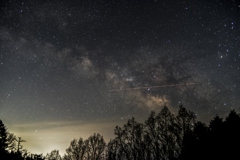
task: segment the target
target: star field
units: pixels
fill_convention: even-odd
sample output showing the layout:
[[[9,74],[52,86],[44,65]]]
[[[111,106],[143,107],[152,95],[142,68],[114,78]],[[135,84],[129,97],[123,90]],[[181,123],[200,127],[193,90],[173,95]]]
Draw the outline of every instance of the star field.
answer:
[[[165,105],[175,112],[180,104],[196,113],[199,120],[207,122],[216,114],[225,115],[232,109],[239,110],[240,78],[240,3],[236,1],[218,0],[203,0],[199,1],[182,0],[137,0],[120,1],[95,0],[78,2],[61,0],[39,1],[14,0],[10,1],[5,0],[1,2],[0,23],[0,117],[7,125],[10,131],[15,133],[27,141],[24,146],[31,151],[42,153],[58,148],[63,153],[65,149],[73,138],[86,137],[95,132],[102,133],[107,142],[113,135],[113,130],[116,125],[121,125],[133,116],[140,121],[144,121],[152,109],[158,111]],[[167,87],[153,88],[153,86],[171,85]],[[191,85],[176,86],[178,84],[189,84],[195,83]],[[141,89],[130,89],[141,87]]]

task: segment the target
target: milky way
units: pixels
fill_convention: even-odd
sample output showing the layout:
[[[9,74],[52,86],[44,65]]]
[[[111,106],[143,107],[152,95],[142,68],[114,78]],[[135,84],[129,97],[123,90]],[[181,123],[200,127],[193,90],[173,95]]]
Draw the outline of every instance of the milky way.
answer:
[[[240,101],[240,3],[234,1],[216,0],[212,1],[206,0],[187,0],[183,1],[175,0],[150,0],[126,1],[108,0],[81,2],[66,0],[56,1],[52,0],[38,2],[21,0],[1,1],[0,27],[0,117],[7,126],[10,131],[26,140],[25,147],[31,151],[39,153],[46,153],[53,149],[59,149],[63,153],[65,149],[73,138],[84,137],[86,138],[95,132],[102,133],[107,142],[113,135],[113,130],[116,125],[121,125],[133,116],[140,121],[144,121],[151,110],[159,111],[165,104],[174,113],[180,104],[196,113],[199,120],[207,122],[213,115],[218,114],[223,116],[233,109],[239,111]]]

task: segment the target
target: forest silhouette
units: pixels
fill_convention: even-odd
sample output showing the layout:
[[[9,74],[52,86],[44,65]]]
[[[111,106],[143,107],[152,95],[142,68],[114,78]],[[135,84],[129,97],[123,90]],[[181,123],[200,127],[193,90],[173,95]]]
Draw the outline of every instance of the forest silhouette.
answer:
[[[196,114],[182,106],[180,106],[176,115],[170,112],[168,108],[165,105],[159,113],[152,111],[144,123],[139,123],[133,118],[129,119],[122,127],[116,126],[114,130],[115,138],[106,143],[102,135],[95,133],[85,140],[81,138],[72,140],[64,155],[60,155],[58,150],[54,150],[44,156],[41,154],[33,154],[24,149],[22,143],[25,142],[21,137],[17,137],[13,134],[9,132],[3,122],[0,119],[0,160],[188,160],[217,159],[240,159],[239,151],[240,137],[240,114],[233,110],[224,118],[222,118],[217,115],[210,121],[209,125],[196,120]]]

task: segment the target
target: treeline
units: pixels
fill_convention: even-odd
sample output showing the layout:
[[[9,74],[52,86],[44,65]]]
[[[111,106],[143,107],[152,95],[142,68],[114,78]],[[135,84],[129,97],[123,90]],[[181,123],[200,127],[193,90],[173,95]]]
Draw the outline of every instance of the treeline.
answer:
[[[13,134],[9,133],[0,119],[0,160],[82,160],[178,160],[187,160],[218,159],[240,159],[239,149],[240,141],[240,115],[233,110],[223,119],[217,115],[210,121],[209,125],[199,121],[196,121],[196,115],[192,112],[181,106],[180,106],[177,115],[172,114],[166,106],[158,113],[151,112],[147,120],[143,123],[138,122],[133,118],[128,120],[122,127],[116,126],[115,131],[114,129],[115,138],[106,143],[100,134],[94,134],[84,141],[82,138],[72,140],[70,146],[66,149],[66,153],[61,157],[58,150],[54,150],[44,156],[42,155],[32,154],[22,148],[22,142],[25,142],[20,137],[16,138]]]

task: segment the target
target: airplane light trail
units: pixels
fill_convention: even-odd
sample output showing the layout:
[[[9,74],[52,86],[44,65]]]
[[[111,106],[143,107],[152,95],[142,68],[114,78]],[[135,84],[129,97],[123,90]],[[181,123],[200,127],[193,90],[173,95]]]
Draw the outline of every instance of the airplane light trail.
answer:
[[[197,84],[195,83],[187,83],[183,84],[184,83],[180,84],[175,84],[165,85],[153,86],[139,87],[127,88],[119,89],[107,90],[110,92],[124,91],[133,90],[148,89],[156,88],[171,87],[185,86]]]

